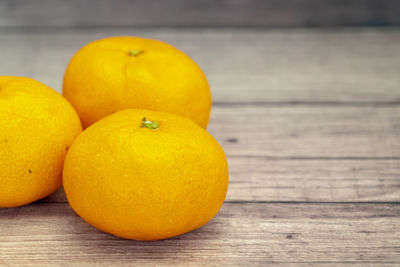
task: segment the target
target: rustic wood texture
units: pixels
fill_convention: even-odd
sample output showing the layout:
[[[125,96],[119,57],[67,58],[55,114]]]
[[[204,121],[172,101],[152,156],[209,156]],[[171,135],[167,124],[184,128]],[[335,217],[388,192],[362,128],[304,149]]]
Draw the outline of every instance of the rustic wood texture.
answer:
[[[394,264],[400,262],[400,205],[392,204],[309,204],[225,203],[219,214],[206,226],[187,234],[167,240],[155,242],[144,242],[123,240],[101,232],[90,226],[74,214],[67,204],[52,204],[42,203],[15,209],[0,209],[0,263],[7,265],[19,264],[24,265],[36,264],[41,266],[59,264],[78,266],[97,265],[108,266],[123,265],[128,266],[145,264],[149,265],[208,266],[223,265],[246,266],[250,264],[257,266],[264,266],[271,263],[320,265],[331,264]]]
[[[322,106],[312,107],[308,106],[270,107],[249,105],[251,106],[217,107],[213,109],[212,121],[208,129],[224,146],[226,154],[234,156],[263,156],[269,158],[351,158],[397,158],[400,154],[399,136],[400,132],[400,106],[390,107],[336,107]]]
[[[205,70],[212,89],[214,101],[218,103],[267,103],[274,104],[283,102],[298,103],[356,104],[387,103],[391,104],[400,102],[400,81],[398,73],[400,66],[400,32],[395,29],[380,29],[308,30],[301,29],[291,30],[232,29],[194,29],[103,29],[16,31],[0,30],[0,72],[4,75],[30,76],[47,84],[60,92],[65,69],[70,59],[77,50],[88,42],[101,38],[119,35],[131,35],[159,39],[174,45],[188,54]]]
[[[370,201],[379,202],[398,202],[400,198],[400,181],[399,177],[400,169],[400,160],[372,159],[374,160],[356,159],[268,159],[261,157],[240,157],[228,157],[230,176],[230,182],[228,194],[226,200],[233,202],[263,202],[267,201],[274,202],[282,201],[311,202],[366,202]],[[46,202],[67,202],[62,189],[41,201]]]
[[[400,19],[399,15],[400,5],[397,0],[348,0],[344,1],[332,0],[228,0],[223,1],[211,0],[196,1],[192,0],[159,0],[155,1],[137,0],[64,0],[60,1],[48,0],[37,0],[33,1],[25,0],[2,0],[0,4],[0,26],[57,27],[126,26],[252,26],[365,26],[400,25]]]
[[[37,203],[20,208],[0,209],[0,265],[62,265],[86,266],[177,265],[181,266],[246,265],[263,266],[273,263],[283,265],[353,265],[398,266],[400,261],[400,77],[397,73],[400,68],[400,30],[394,29],[269,30],[228,28],[224,29],[139,29],[135,28],[53,29],[48,27],[27,31],[22,28],[0,28],[0,75],[30,76],[50,85],[60,92],[63,72],[69,59],[78,48],[91,40],[112,35],[137,35],[160,39],[173,44],[193,57],[207,73],[213,91],[214,103],[209,130],[223,146],[228,157],[230,176],[230,185],[226,202],[217,217],[201,229],[170,240],[146,243],[119,239],[94,229],[74,214],[68,205],[62,189]]]

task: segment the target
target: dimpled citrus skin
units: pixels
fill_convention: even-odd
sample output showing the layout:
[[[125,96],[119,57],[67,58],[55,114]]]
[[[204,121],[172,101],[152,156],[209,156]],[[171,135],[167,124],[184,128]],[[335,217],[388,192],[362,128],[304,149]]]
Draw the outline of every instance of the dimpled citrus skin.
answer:
[[[63,95],[70,101],[77,111],[85,128],[100,119],[115,112],[129,108],[144,109],[173,113],[190,118],[205,128],[208,123],[211,106],[211,95],[208,83],[204,74],[198,65],[185,54],[172,46],[160,41],[136,37],[112,37],[91,42],[79,50],[71,60],[65,72],[63,87]]]
[[[113,114],[94,124],[80,134],[71,147],[66,158],[63,177],[64,189],[68,200],[74,211],[90,224],[104,231],[123,238],[142,240],[159,240],[182,234],[202,226],[215,216],[224,201],[228,186],[228,168],[224,152],[215,139],[206,131],[190,120],[176,115],[151,111],[130,109]],[[148,120],[159,122],[159,128],[154,130],[141,126],[144,117]]]
[[[60,94],[43,84],[29,78],[0,76],[0,197],[0,207],[13,207],[27,204],[45,197],[53,192],[61,186],[63,162],[68,148],[82,129],[79,118],[73,108]]]

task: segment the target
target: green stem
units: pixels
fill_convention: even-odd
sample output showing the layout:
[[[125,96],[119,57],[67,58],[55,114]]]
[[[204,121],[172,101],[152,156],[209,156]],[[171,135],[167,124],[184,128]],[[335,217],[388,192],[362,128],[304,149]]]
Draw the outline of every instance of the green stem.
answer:
[[[128,54],[130,55],[128,56],[134,56],[135,57],[143,53],[145,51],[141,50],[130,50]]]
[[[147,128],[152,129],[154,130],[159,128],[160,124],[159,122],[150,121],[148,120],[144,117],[142,120],[142,126],[141,126],[142,128],[146,127]]]

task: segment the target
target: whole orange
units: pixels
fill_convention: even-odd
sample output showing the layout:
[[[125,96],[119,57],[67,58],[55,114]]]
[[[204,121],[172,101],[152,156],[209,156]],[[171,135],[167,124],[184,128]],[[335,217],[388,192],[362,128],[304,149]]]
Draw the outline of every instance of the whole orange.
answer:
[[[129,108],[145,109],[172,113],[190,118],[205,128],[208,123],[211,106],[211,96],[209,86],[206,77],[198,65],[184,53],[170,45],[160,41],[136,37],[112,37],[91,42],[79,50],[70,61],[65,73],[63,87],[63,95],[70,101],[77,111],[85,128],[100,119],[115,112]]]
[[[130,109],[118,112],[95,123],[80,134],[74,142],[66,157],[63,176],[63,184],[68,201],[75,212],[90,224],[104,231],[123,238],[142,240],[155,240],[167,238],[182,234],[202,226],[215,216],[224,201],[228,186],[228,171],[226,158],[222,148],[210,134],[191,120],[172,114],[143,110]]]
[[[52,193],[61,186],[63,162],[68,149],[76,136],[81,132],[82,128],[78,116],[71,105],[58,93],[45,85],[29,78],[0,76],[0,197],[0,207],[13,207],[23,205],[40,199]]]

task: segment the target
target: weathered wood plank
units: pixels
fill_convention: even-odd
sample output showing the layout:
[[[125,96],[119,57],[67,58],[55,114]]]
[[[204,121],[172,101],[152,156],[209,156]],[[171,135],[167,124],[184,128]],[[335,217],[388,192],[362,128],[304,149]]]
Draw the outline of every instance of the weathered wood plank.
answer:
[[[64,71],[72,55],[84,44],[95,39],[116,35],[134,35],[161,39],[174,45],[186,52],[197,61],[207,74],[213,93],[214,102],[245,103],[317,102],[346,104],[380,102],[398,103],[400,99],[400,77],[398,73],[400,66],[400,30],[377,29],[305,30],[219,29],[151,29],[115,28],[113,29],[101,29],[25,31],[9,32],[0,29],[0,75],[28,76],[39,80],[60,91]]]
[[[120,239],[101,232],[90,226],[73,213],[67,204],[47,204],[41,203],[14,209],[0,209],[0,263],[26,265],[30,264],[43,265],[65,264],[72,265],[129,265],[150,264],[165,265],[172,264],[182,266],[228,264],[243,265],[254,264],[258,267],[267,263],[332,264],[358,263],[393,264],[400,262],[400,205],[390,204],[373,205],[369,204],[240,204],[225,203],[219,215],[207,225],[193,232],[173,239],[156,242],[139,242]]]
[[[321,202],[378,201],[384,202],[393,201],[400,202],[400,160],[273,160],[255,157],[228,157],[230,172],[230,185],[226,200],[230,202],[245,201],[288,201]],[[65,193],[61,190],[56,193],[40,201],[42,202],[66,202]]]
[[[0,4],[0,26],[102,26],[106,25],[119,26],[152,26],[156,25],[171,26],[228,26],[232,25],[239,26],[336,26],[341,25],[349,26],[372,25],[400,25],[399,12],[400,6],[397,0],[348,0],[344,1],[314,0],[236,0],[223,1],[205,0],[200,1],[174,0],[153,1],[137,0],[114,0],[86,1],[76,0],[62,1],[40,0],[33,1],[23,0],[2,0]]]
[[[400,201],[400,146],[399,139],[400,107],[323,107],[295,106],[289,107],[215,106],[209,130],[223,146],[228,157],[231,181],[228,197],[228,201],[381,201]],[[64,202],[65,198],[61,192],[45,200],[49,202]]]
[[[260,158],[231,157],[229,161],[230,173],[230,186],[227,201],[302,201],[321,202],[372,201],[400,201],[400,160],[394,160],[270,160]]]
[[[210,124],[208,129],[223,146],[227,155],[234,156],[257,156],[273,158],[322,158],[333,159],[337,157],[346,158],[372,158],[376,157],[387,158],[400,157],[400,106],[378,107],[358,107],[304,106],[303,105],[282,107],[282,106],[273,107],[245,105],[246,106],[218,106],[214,107]]]

